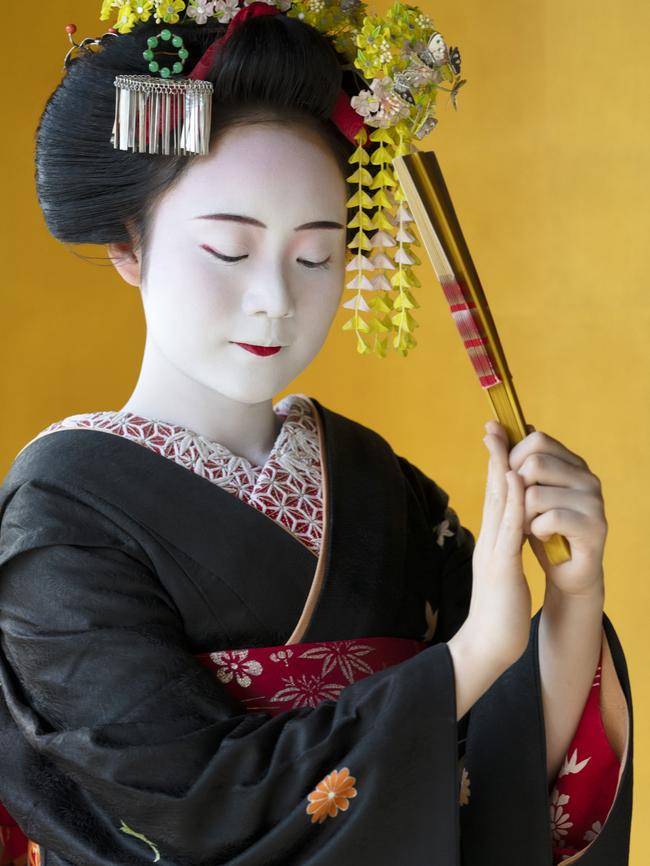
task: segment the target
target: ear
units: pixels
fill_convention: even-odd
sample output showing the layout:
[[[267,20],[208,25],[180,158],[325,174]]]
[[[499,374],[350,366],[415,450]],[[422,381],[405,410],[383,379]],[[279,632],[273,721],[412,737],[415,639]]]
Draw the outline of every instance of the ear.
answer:
[[[140,286],[141,280],[140,255],[135,249],[132,242],[125,242],[123,243],[112,243],[107,245],[108,254],[113,264],[118,272],[126,282],[134,286]]]

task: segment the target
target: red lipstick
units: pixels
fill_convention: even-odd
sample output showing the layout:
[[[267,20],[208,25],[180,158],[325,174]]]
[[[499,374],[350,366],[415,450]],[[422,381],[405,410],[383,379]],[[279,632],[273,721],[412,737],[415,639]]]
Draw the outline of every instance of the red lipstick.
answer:
[[[262,346],[237,342],[234,344],[240,346],[244,349],[254,354],[262,356],[266,356],[275,354],[281,350],[282,346]]]

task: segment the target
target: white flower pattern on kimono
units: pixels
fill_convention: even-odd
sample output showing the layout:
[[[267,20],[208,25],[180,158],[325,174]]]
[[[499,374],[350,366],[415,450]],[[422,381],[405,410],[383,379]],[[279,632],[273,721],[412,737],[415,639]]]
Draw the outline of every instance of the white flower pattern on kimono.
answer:
[[[421,640],[430,641],[433,637],[437,626],[438,614],[438,608],[434,612],[428,599],[425,603],[425,617],[427,624],[427,628],[421,638]]]
[[[592,825],[591,829],[586,831],[583,838],[589,842],[593,841],[600,833],[602,829],[602,825],[600,821],[595,821]]]
[[[263,666],[256,660],[245,661],[249,651],[245,649],[243,650],[221,651],[210,653],[210,658],[218,665],[217,674],[219,681],[225,684],[231,682],[234,675],[239,686],[245,688],[250,686],[252,681],[249,675],[258,676],[263,672]]]
[[[326,646],[314,647],[302,653],[298,658],[324,659],[321,675],[323,678],[333,670],[337,665],[349,683],[354,683],[354,670],[369,674],[373,673],[373,668],[359,658],[375,651],[374,648],[366,644],[362,644],[351,641],[340,641]]]
[[[577,749],[574,750],[571,756],[566,755],[561,769],[558,775],[558,779],[565,775],[576,774],[580,772],[587,764],[591,760],[590,756],[579,762],[577,762]]]
[[[566,794],[560,794],[556,787],[552,793],[550,809],[550,823],[554,842],[558,843],[562,841],[562,837],[566,835],[569,829],[574,824],[569,820],[571,815],[562,808],[569,802],[570,796]]]
[[[448,507],[445,512],[446,516],[441,523],[434,526],[432,530],[437,531],[437,536],[436,541],[438,545],[442,547],[444,544],[444,539],[447,537],[451,537],[455,534],[454,531],[449,528],[451,524],[451,518],[457,516],[454,510]]]
[[[470,779],[466,768],[462,766],[462,773],[460,786],[459,803],[461,806],[468,805],[471,792],[470,789]]]

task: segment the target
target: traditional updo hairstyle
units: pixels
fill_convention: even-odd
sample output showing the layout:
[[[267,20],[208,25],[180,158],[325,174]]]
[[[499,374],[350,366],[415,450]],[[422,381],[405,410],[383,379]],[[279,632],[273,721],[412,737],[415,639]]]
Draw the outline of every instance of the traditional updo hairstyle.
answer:
[[[126,34],[105,37],[99,51],[76,58],[46,104],[36,134],[36,183],[38,199],[49,230],[56,239],[68,244],[97,244],[124,243],[133,240],[127,225],[135,232],[135,239],[142,252],[142,268],[145,272],[150,216],[157,199],[177,181],[197,156],[175,156],[116,150],[109,140],[114,123],[116,74],[142,74],[148,71],[142,53],[147,47],[147,38],[161,29],[152,19]],[[316,131],[332,151],[345,178],[356,168],[347,161],[355,147],[330,119],[341,86],[353,95],[361,88],[357,73],[343,69],[337,51],[317,29],[298,19],[279,14],[252,17],[241,23],[217,53],[207,78],[214,83],[210,142],[212,148],[221,134],[231,127],[251,122],[296,121]],[[169,27],[181,34],[189,54],[184,68],[191,70],[211,43],[226,31],[227,24],[217,22],[200,25],[190,22]],[[347,228],[347,244],[358,230]]]

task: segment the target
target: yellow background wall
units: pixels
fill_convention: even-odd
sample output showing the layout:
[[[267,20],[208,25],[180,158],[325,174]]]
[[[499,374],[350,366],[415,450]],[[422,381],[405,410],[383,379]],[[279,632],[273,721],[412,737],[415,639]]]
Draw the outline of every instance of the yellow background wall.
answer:
[[[650,570],[648,566],[650,389],[648,383],[650,317],[648,248],[650,172],[648,97],[650,93],[648,46],[650,6],[645,0],[441,0],[421,4],[450,43],[460,45],[466,84],[456,114],[442,95],[439,126],[419,146],[436,149],[505,349],[527,421],[584,457],[602,481],[609,532],[605,553],[606,609],[625,647],[632,683],[635,713],[635,812],[630,863],[645,864],[650,854],[649,792],[649,626]],[[80,38],[105,32],[93,0],[59,0],[14,15],[17,27],[5,44],[5,75],[16,71],[17,98],[5,99],[2,256],[5,263],[2,292],[0,472],[4,475],[18,449],[47,424],[71,413],[119,408],[130,394],[138,370],[145,331],[137,290],[122,282],[112,268],[86,263],[49,236],[37,205],[33,182],[33,134],[45,100],[60,79],[67,42],[63,25],[76,21]],[[487,465],[483,423],[492,416],[489,401],[481,391],[433,273],[426,270],[418,294],[419,347],[406,359],[356,356],[352,335],[340,331],[342,311],[319,358],[287,389],[317,396],[324,404],[374,428],[451,493],[451,502],[475,535],[479,532]],[[536,609],[543,597],[543,576],[528,545],[523,549]],[[104,249],[90,246],[77,251],[101,256]]]

